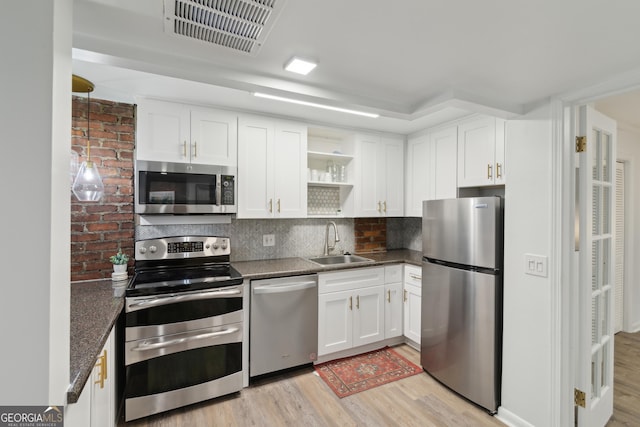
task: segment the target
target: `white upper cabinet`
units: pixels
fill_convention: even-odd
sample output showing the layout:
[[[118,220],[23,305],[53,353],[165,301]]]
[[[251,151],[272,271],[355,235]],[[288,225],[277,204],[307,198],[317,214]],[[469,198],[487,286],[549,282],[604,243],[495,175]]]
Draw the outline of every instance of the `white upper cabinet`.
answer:
[[[256,116],[240,116],[239,121],[238,148],[238,218],[297,218],[306,217],[307,209],[307,185],[306,181],[307,159],[307,129],[305,125]]]
[[[426,200],[452,198],[457,197],[457,126],[452,126],[415,137],[410,137],[407,144],[406,205],[405,210],[406,216],[422,217],[422,202]]]
[[[356,170],[355,193],[355,217],[402,216],[404,212],[404,143],[403,139],[397,139],[372,135],[358,135],[356,142]]]
[[[481,117],[462,124],[458,128],[458,187],[467,187],[501,185],[505,183],[506,170],[504,160],[504,132],[505,120],[493,117]]]
[[[136,155],[139,160],[170,162],[207,164],[230,166],[237,166],[237,115],[231,112],[149,99],[144,99],[139,102],[137,109],[138,118]]]

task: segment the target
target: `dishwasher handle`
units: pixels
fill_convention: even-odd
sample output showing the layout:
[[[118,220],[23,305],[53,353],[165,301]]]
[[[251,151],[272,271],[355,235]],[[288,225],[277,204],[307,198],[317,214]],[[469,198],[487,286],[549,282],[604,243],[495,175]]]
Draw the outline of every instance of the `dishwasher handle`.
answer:
[[[280,285],[268,285],[260,286],[253,288],[253,294],[267,294],[280,293],[291,292],[300,290],[309,289],[317,286],[316,281],[306,281],[302,282],[298,282],[290,284]]]

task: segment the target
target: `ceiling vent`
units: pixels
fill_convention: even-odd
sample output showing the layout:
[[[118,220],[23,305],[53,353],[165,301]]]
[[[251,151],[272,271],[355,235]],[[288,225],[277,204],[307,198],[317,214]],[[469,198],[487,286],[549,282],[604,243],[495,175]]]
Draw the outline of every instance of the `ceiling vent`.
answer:
[[[232,49],[249,54],[256,54],[273,26],[286,0],[164,0],[164,27],[166,33],[186,37]]]

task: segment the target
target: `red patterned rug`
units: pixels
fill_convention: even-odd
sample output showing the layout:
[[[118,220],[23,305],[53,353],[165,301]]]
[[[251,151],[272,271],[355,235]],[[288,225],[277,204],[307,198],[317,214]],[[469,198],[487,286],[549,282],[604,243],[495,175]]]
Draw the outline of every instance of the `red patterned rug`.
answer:
[[[356,356],[336,360],[316,365],[315,370],[319,375],[340,398],[373,388],[387,383],[423,372],[421,368],[412,363],[388,347]]]

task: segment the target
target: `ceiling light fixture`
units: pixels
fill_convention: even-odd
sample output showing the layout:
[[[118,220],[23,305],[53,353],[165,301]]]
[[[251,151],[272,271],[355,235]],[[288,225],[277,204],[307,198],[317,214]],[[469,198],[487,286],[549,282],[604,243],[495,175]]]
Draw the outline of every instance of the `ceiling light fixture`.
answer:
[[[72,75],[72,92],[87,92],[87,160],[82,163],[72,186],[73,193],[79,201],[99,201],[104,193],[104,186],[95,163],[91,161],[90,152],[90,94],[94,89],[94,84],[80,76]]]
[[[306,75],[315,68],[317,64],[308,60],[304,60],[297,57],[292,57],[285,65],[285,70],[299,74]]]
[[[324,109],[335,111],[367,117],[374,118],[378,118],[379,114],[365,112],[337,107],[321,104],[277,96],[256,92],[255,91],[254,96],[268,99],[286,102],[301,105],[309,106]]]

